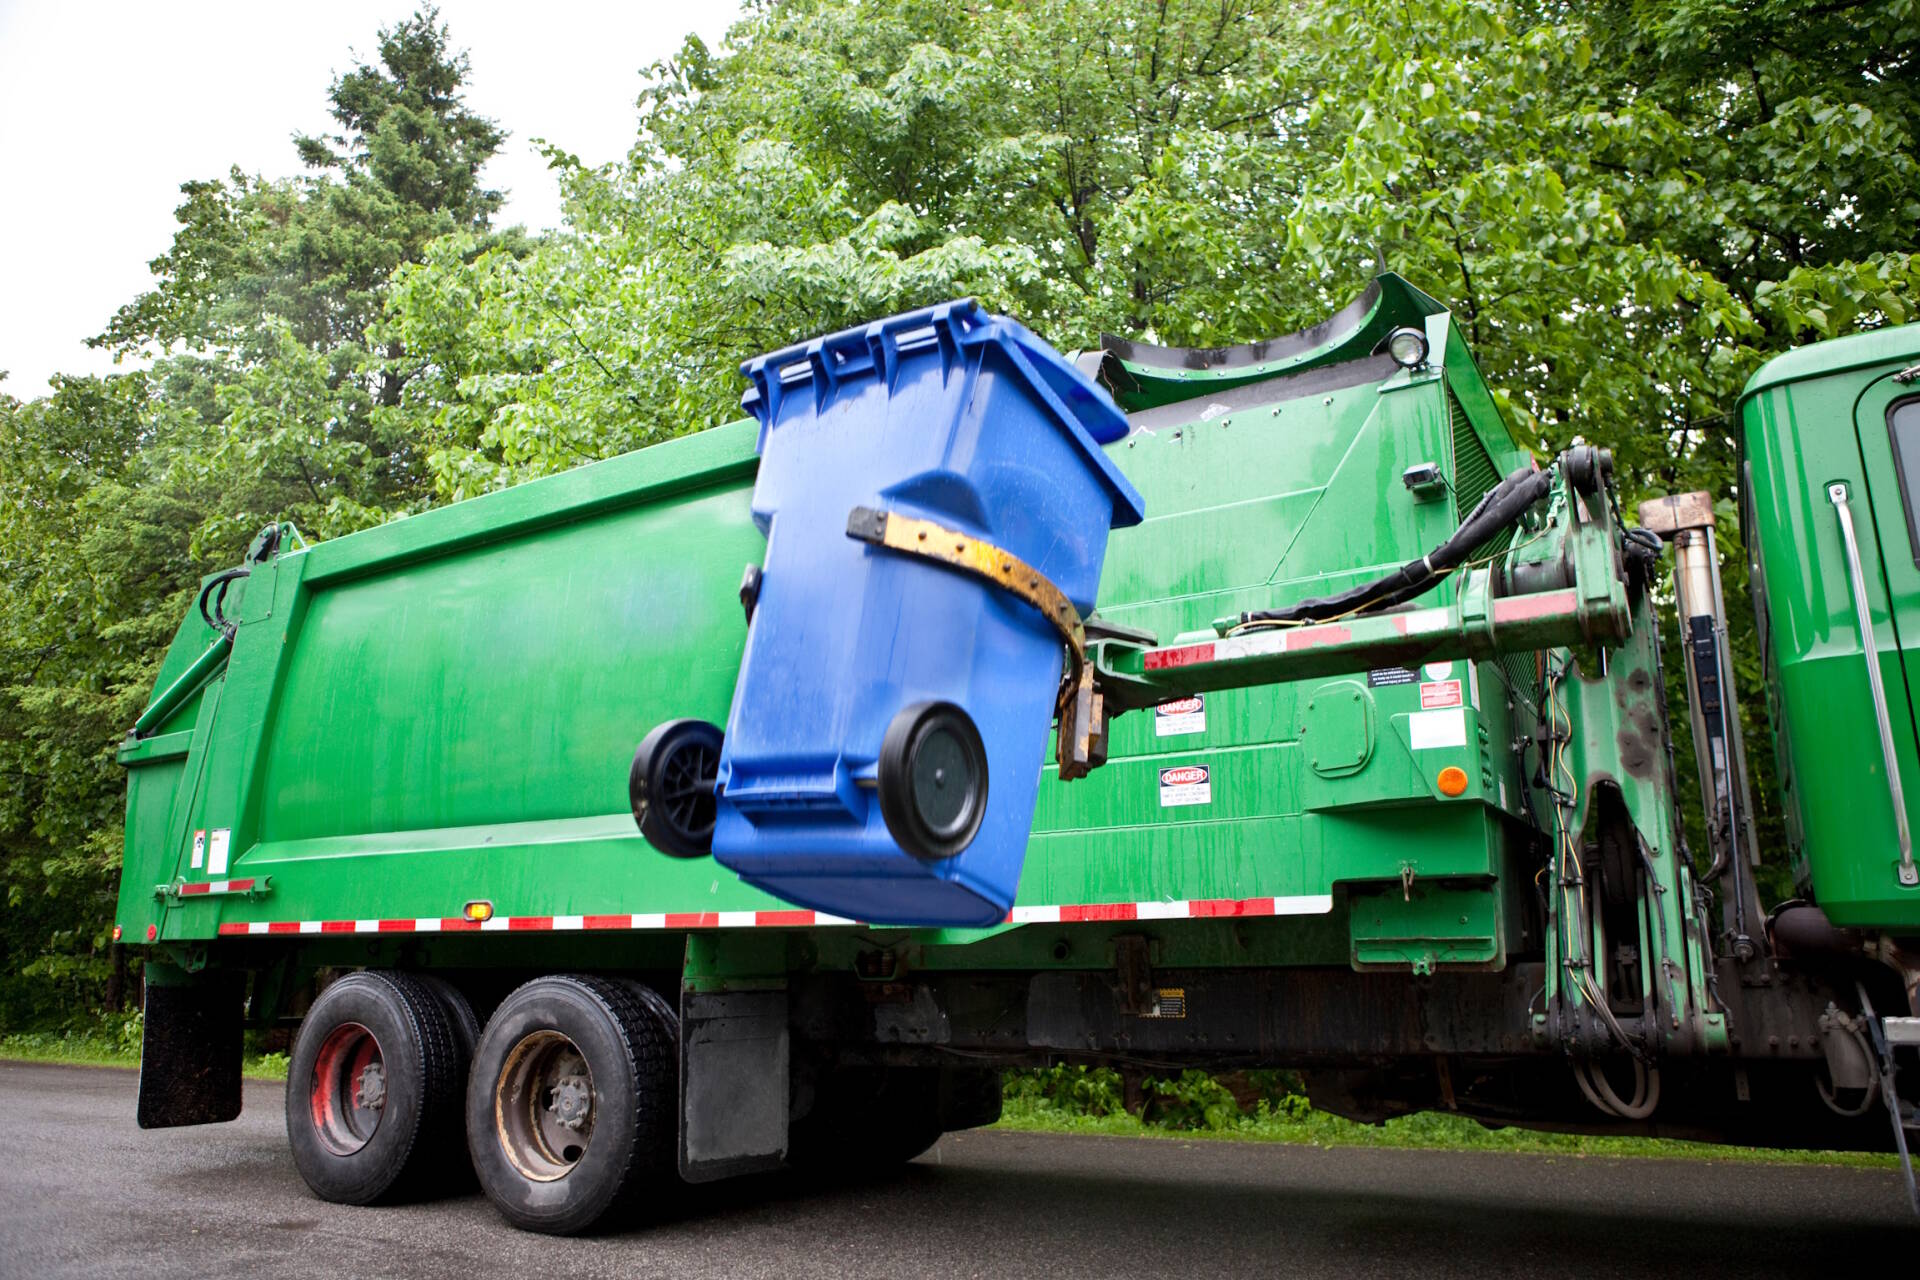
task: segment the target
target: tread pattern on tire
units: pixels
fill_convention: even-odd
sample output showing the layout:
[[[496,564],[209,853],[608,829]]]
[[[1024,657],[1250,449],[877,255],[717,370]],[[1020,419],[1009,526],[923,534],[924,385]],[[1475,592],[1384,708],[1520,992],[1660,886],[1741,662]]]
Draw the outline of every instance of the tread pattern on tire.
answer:
[[[516,1225],[555,1234],[576,1234],[621,1224],[634,1218],[649,1196],[656,1197],[678,1187],[678,1072],[677,1025],[663,999],[640,984],[589,975],[546,975],[521,984],[498,1007],[507,1010],[522,993],[533,987],[571,987],[601,1008],[624,1054],[635,1089],[634,1131],[616,1191],[603,1207],[578,1221],[519,1221],[507,1205],[495,1204]],[[493,1083],[475,1080],[472,1086],[491,1094]]]
[[[446,1008],[434,991],[416,977],[396,971],[368,970],[347,974],[328,987],[314,1006],[324,1019],[328,1014],[327,993],[362,989],[385,1003],[418,1049],[421,1079],[413,1126],[396,1148],[383,1154],[383,1169],[374,1170],[359,1187],[334,1191],[307,1182],[321,1197],[343,1203],[370,1204],[425,1198],[447,1188],[449,1168],[458,1168],[462,1162],[448,1160],[447,1155],[464,1150],[464,1064]],[[290,1071],[287,1108],[289,1131],[305,1120],[306,1082]],[[323,1028],[335,1024],[314,1022],[311,1010],[294,1055],[299,1060],[310,1027]]]
[[[647,1001],[628,983],[598,977],[569,975],[562,980],[571,981],[588,991],[607,1011],[626,1048],[639,1101],[636,1112],[636,1128],[621,1189],[596,1222],[623,1222],[633,1216],[645,1194],[659,1191],[665,1178],[677,1179],[678,1056],[675,1041]],[[666,1133],[659,1133],[664,1120]]]

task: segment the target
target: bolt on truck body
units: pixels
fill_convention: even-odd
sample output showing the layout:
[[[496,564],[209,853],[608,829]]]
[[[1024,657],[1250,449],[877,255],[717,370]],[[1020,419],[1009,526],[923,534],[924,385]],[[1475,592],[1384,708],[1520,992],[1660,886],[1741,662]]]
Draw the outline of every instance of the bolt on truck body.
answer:
[[[269,528],[185,620],[122,758],[130,778],[118,929],[149,961],[141,1123],[196,1124],[237,1115],[241,1028],[301,1020],[287,1091],[295,1163],[321,1196],[355,1203],[420,1192],[468,1158],[503,1215],[532,1230],[577,1231],[672,1184],[780,1166],[881,1168],[998,1113],[997,1067],[1073,1060],[1122,1069],[1300,1067],[1315,1105],[1366,1121],[1443,1108],[1495,1123],[1783,1145],[1902,1150],[1913,1113],[1920,909],[1909,836],[1920,772],[1911,687],[1920,635],[1920,325],[1815,345],[1769,363],[1741,398],[1741,510],[1790,848],[1758,848],[1726,640],[1711,499],[1677,494],[1624,519],[1604,452],[1578,446],[1539,466],[1502,418],[1445,307],[1390,274],[1314,330],[1243,347],[1179,351],[1110,339],[1071,364],[974,309],[944,309],[782,352],[761,416],[326,543]],[[759,455],[781,433],[830,429],[842,399],[895,396],[936,359],[939,388],[1021,374],[1035,403],[1121,425],[1086,458],[1143,501],[1145,520],[1106,536],[1093,613],[1049,580],[1048,537],[1017,550],[1018,501],[996,516],[943,478],[879,490],[830,533],[899,581],[972,583],[938,608],[1055,637],[1020,698],[1051,706],[1054,724],[969,719],[970,685],[852,728],[825,766],[756,759],[757,810],[728,795],[753,628],[797,627],[767,540],[813,535],[754,497]],[[1013,878],[977,880],[992,923],[900,924],[969,846],[1017,738],[1045,759]],[[730,820],[804,830],[827,813],[890,880],[890,920],[832,909],[834,888],[798,905],[743,883],[730,864],[778,886],[781,851]],[[1711,847],[1684,846],[1662,661],[1683,667]],[[1758,859],[1791,859],[1803,898],[1766,909],[1753,878]],[[902,645],[981,644],[918,624],[916,586],[897,598]],[[1661,654],[1654,595],[1677,598],[1684,651]],[[879,650],[897,682],[919,656]]]

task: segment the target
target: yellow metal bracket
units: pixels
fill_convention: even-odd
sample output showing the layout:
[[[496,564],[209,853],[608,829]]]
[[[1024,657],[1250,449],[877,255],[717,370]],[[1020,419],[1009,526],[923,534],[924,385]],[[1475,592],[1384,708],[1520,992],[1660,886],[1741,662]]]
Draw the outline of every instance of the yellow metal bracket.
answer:
[[[896,552],[933,561],[1000,588],[1038,610],[1061,635],[1069,659],[1056,700],[1056,718],[1059,724],[1058,759],[1062,780],[1078,778],[1106,759],[1106,722],[1103,699],[1085,657],[1085,625],[1076,608],[1052,581],[1021,559],[994,544],[925,519],[858,506],[850,512],[846,529],[848,537]]]

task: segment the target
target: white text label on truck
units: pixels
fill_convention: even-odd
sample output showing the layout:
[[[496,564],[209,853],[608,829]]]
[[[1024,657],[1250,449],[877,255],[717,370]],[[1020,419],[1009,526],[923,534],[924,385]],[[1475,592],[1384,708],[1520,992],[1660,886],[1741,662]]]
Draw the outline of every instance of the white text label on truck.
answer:
[[[1205,765],[1186,765],[1159,770],[1159,798],[1162,807],[1211,804],[1210,767]]]
[[[1157,705],[1154,710],[1155,735],[1161,737],[1203,733],[1206,727],[1205,695],[1193,695]]]

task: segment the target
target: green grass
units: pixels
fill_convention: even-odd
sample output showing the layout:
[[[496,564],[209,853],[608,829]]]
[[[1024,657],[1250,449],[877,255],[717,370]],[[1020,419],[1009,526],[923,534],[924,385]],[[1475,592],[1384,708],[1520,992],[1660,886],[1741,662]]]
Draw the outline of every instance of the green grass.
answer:
[[[140,1055],[140,1022],[137,1015],[116,1026],[110,1024],[75,1030],[14,1032],[0,1036],[0,1061],[7,1060],[107,1067],[138,1068]],[[243,1062],[243,1074],[250,1078],[285,1080],[289,1061],[284,1053],[248,1053]]]
[[[1141,1138],[1284,1143],[1325,1147],[1375,1147],[1555,1154],[1578,1157],[1651,1158],[1827,1165],[1877,1169],[1896,1167],[1895,1156],[1860,1153],[1779,1150],[1635,1137],[1605,1137],[1548,1133],[1512,1128],[1491,1130],[1464,1116],[1425,1112],[1376,1126],[1360,1124],[1309,1109],[1292,1108],[1292,1115],[1268,1109],[1221,1120],[1213,1127],[1175,1128],[1147,1123],[1124,1111],[1099,1115],[1079,1114],[1033,1097],[1007,1097],[997,1130]]]

